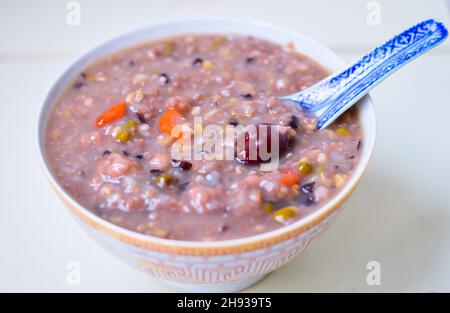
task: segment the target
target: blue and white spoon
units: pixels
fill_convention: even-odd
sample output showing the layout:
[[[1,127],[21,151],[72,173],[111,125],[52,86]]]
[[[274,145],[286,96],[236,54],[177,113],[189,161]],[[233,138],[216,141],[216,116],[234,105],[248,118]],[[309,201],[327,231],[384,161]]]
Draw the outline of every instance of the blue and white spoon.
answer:
[[[343,70],[329,76],[307,89],[281,98],[286,101],[292,101],[298,104],[318,120],[317,129],[325,128],[377,85],[388,76],[410,61],[443,42],[448,37],[448,29],[441,23],[430,18],[408,29],[360,58]]]

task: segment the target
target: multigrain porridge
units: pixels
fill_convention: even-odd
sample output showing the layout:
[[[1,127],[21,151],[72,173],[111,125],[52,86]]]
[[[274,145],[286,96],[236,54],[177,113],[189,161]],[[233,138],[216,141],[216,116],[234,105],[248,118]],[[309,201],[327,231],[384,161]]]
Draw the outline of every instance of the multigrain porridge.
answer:
[[[363,139],[356,111],[349,111],[325,130],[316,131],[316,120],[310,117],[294,104],[281,101],[277,98],[306,88],[328,75],[326,70],[309,58],[296,52],[290,44],[285,47],[263,40],[247,36],[187,35],[146,44],[114,53],[85,68],[57,102],[48,117],[46,129],[46,153],[51,169],[57,180],[70,195],[82,205],[104,219],[131,230],[154,236],[179,240],[211,241],[238,238],[266,232],[294,222],[327,203],[346,183],[360,159]],[[231,158],[207,158],[205,130],[209,125],[247,129],[252,126],[267,130],[265,136],[257,130],[255,139],[249,138],[245,132],[232,141],[223,140],[223,149],[236,148]],[[275,128],[278,140],[277,156],[279,160],[276,167],[270,170],[260,170],[266,161],[259,157],[259,148],[263,142],[270,144],[270,134]],[[180,141],[192,143],[192,147],[200,145],[199,157],[174,157],[173,146]],[[257,159],[249,157],[252,145],[256,145]],[[243,135],[244,146],[236,144]]]

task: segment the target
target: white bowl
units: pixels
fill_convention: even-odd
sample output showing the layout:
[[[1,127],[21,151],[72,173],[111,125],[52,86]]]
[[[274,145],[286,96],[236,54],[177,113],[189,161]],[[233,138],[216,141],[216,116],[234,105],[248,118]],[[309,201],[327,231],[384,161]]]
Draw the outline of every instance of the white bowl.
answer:
[[[45,173],[54,189],[70,210],[83,229],[107,249],[137,268],[181,290],[209,292],[215,291],[226,292],[241,290],[253,284],[267,274],[285,264],[304,251],[311,241],[334,220],[338,212],[355,188],[366,170],[374,148],[375,136],[375,117],[372,102],[369,96],[364,97],[358,105],[360,123],[362,124],[364,140],[361,159],[352,176],[342,190],[320,209],[292,224],[276,230],[254,236],[231,240],[209,242],[179,241],[148,236],[122,228],[98,217],[73,199],[57,181],[49,169],[44,147],[44,131],[49,111],[63,91],[86,66],[102,57],[118,50],[144,42],[177,35],[202,33],[217,34],[238,34],[251,35],[284,45],[291,41],[298,51],[311,57],[333,72],[345,66],[342,59],[325,46],[301,34],[274,26],[258,22],[231,20],[185,20],[152,25],[117,37],[93,49],[76,60],[57,80],[47,95],[40,114],[37,134],[39,157]]]

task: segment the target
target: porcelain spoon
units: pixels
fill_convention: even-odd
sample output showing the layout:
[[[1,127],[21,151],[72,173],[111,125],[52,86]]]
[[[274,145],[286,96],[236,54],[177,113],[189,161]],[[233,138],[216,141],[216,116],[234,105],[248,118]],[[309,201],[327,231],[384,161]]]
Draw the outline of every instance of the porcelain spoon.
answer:
[[[407,63],[443,42],[448,37],[448,31],[442,23],[429,19],[411,27],[358,59],[346,68],[329,76],[307,89],[281,98],[286,101],[292,101],[298,104],[305,110],[317,118],[317,128],[322,129],[326,127],[353,105],[384,79]]]

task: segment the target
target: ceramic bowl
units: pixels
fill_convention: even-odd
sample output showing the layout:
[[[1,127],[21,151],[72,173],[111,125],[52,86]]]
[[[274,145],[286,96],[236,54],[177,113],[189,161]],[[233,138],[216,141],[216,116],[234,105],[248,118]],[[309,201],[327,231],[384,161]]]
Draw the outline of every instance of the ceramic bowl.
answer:
[[[100,244],[128,263],[140,270],[180,290],[208,292],[226,292],[237,291],[252,285],[264,276],[285,264],[303,252],[313,240],[331,224],[342,206],[352,193],[366,170],[373,151],[375,139],[375,117],[372,102],[369,96],[364,97],[358,105],[360,123],[363,125],[364,142],[361,159],[349,181],[338,194],[318,210],[298,221],[282,228],[254,236],[231,240],[212,242],[179,241],[148,236],[122,228],[100,218],[81,205],[70,196],[56,180],[49,168],[44,147],[44,131],[48,114],[55,102],[65,89],[83,69],[92,62],[120,49],[144,42],[177,35],[201,33],[228,34],[245,34],[269,40],[284,45],[291,41],[298,51],[311,57],[333,72],[345,66],[343,60],[325,46],[299,33],[259,22],[228,20],[186,20],[153,25],[119,36],[87,52],[72,64],[57,80],[47,95],[39,116],[37,136],[39,156],[44,171],[53,187],[83,229]]]

